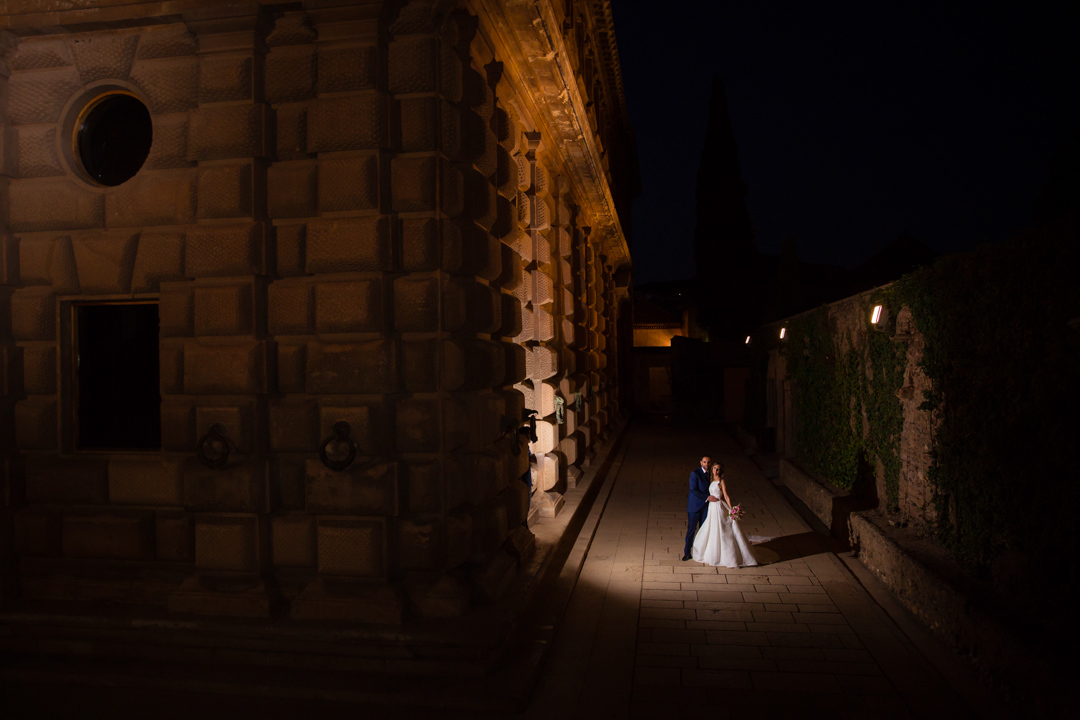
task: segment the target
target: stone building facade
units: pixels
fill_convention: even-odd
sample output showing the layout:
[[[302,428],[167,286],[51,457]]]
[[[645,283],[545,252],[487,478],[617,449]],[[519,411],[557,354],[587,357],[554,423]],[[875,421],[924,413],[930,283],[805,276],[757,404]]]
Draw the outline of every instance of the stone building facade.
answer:
[[[631,258],[621,222],[637,181],[608,0],[437,1],[82,2],[11,0],[0,18],[0,230],[0,599],[137,600],[177,612],[398,622],[405,616],[458,614],[473,600],[499,597],[533,547],[525,518],[558,513],[562,495],[621,412],[619,339]],[[160,405],[143,420],[145,402],[121,418],[91,414],[95,392],[124,385],[154,362]],[[144,161],[119,158],[113,121],[137,128],[145,111],[153,128]],[[161,443],[135,446],[119,428],[129,421],[152,435],[157,411]],[[135,315],[156,312],[158,335],[142,347]],[[98,175],[126,165],[135,172],[117,183]],[[110,327],[111,346],[94,341],[97,327]],[[139,132],[125,132],[121,146],[137,146]],[[106,138],[92,147],[95,118]]]

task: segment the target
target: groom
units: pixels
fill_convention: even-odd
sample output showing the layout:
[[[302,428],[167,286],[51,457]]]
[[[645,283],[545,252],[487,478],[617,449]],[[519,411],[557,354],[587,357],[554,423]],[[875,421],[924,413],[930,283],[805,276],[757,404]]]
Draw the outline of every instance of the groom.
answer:
[[[709,492],[710,481],[708,477],[708,470],[711,460],[710,456],[703,456],[700,461],[700,467],[692,471],[689,478],[689,493],[687,510],[689,522],[682,561],[691,560],[691,548],[697,528],[706,521],[708,502],[716,502],[720,499],[712,496]]]

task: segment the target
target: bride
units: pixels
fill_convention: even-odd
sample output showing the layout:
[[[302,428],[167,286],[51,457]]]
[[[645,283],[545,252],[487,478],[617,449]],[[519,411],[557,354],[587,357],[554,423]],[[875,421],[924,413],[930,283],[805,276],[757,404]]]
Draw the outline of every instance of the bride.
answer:
[[[714,463],[710,469],[711,481],[709,491],[711,496],[722,499],[718,502],[709,503],[706,520],[701,526],[694,539],[691,555],[694,560],[713,566],[735,567],[754,566],[758,564],[750,545],[740,528],[737,521],[730,516],[731,502],[726,490],[722,465]]]

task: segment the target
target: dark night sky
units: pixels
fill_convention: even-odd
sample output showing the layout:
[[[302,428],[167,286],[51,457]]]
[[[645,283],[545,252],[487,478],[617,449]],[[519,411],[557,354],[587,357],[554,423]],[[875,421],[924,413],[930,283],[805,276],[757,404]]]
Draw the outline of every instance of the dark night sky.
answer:
[[[613,0],[613,13],[631,122],[636,133],[643,190],[632,211],[635,284],[693,275],[694,189],[707,120],[708,95],[712,74],[723,76],[758,248],[775,255],[785,234],[796,237],[801,260],[855,266],[905,230],[943,254],[1005,239],[1032,222],[1034,200],[1042,191],[1053,152],[1080,124],[1080,2],[984,2],[894,3],[774,2],[767,0],[668,0],[660,2]]]

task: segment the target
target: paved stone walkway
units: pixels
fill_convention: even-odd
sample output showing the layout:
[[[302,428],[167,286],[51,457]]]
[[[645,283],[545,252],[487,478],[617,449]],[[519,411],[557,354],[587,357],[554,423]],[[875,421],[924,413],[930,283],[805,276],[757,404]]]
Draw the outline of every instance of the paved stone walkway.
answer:
[[[731,438],[716,430],[638,423],[633,426],[611,490],[527,718],[571,717],[698,718],[705,717],[892,718],[969,717],[975,714],[862,586],[838,552],[844,552],[832,541],[814,532]],[[680,560],[686,527],[687,476],[705,452],[725,465],[731,499],[748,510],[741,524],[747,534],[776,538],[759,546],[768,549],[774,562],[751,569],[714,568]]]

